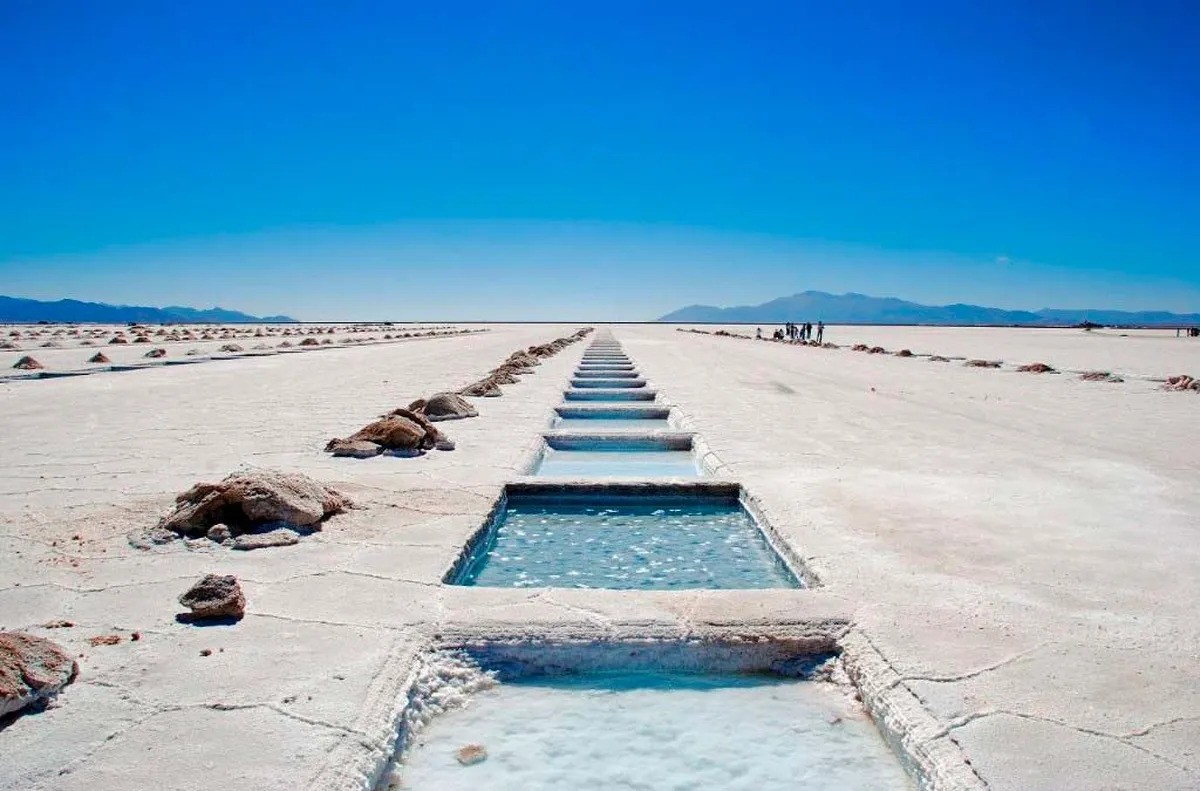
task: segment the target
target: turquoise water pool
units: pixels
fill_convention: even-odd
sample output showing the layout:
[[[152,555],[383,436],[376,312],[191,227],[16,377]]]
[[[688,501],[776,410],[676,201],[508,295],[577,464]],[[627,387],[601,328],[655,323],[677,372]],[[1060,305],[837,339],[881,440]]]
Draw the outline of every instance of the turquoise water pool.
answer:
[[[682,497],[597,498],[585,504],[577,499],[548,496],[511,497],[498,523],[492,526],[458,576],[457,584],[496,587],[559,587],[658,590],[685,589],[752,589],[800,587],[800,583],[779,558],[756,523],[738,502],[722,498]]]

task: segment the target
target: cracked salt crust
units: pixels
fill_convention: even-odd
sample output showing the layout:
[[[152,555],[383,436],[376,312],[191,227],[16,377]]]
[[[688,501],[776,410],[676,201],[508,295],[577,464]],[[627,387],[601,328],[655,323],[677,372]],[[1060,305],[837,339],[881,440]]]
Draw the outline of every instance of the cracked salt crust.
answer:
[[[508,326],[477,336],[91,377],[1,385],[0,490],[0,627],[31,627],[81,654],[81,675],[53,708],[0,730],[0,789],[147,788],[371,788],[388,756],[419,654],[438,642],[459,640],[789,637],[802,641],[838,640],[869,709],[940,788],[1196,788],[1200,718],[1195,525],[1200,438],[1194,400],[1134,382],[1120,388],[901,360],[688,335],[667,327],[619,327],[614,334],[727,476],[746,486],[765,518],[824,584],[819,590],[755,592],[484,591],[436,584],[545,429],[585,343],[568,348],[497,399],[475,399],[482,417],[446,425],[459,449],[418,459],[332,460],[319,452],[325,441],[413,398],[475,381],[515,349],[569,333],[576,327]],[[242,554],[182,549],[141,555],[124,542],[129,527],[153,522],[180,489],[254,465],[280,467],[328,481],[368,505],[292,547]],[[175,598],[195,577],[217,570],[244,578],[250,612],[237,627],[186,628],[174,622]],[[138,630],[142,640],[91,648],[87,636]],[[1063,368],[1072,361],[1069,338],[1061,355],[1035,355]],[[955,330],[939,330],[936,348],[955,351]],[[55,617],[76,621],[72,629],[38,630]]]

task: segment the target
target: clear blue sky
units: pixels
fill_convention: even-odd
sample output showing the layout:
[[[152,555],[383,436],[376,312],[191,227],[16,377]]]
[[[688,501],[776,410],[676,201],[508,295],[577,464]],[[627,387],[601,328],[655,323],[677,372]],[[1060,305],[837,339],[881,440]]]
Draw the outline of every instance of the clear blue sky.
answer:
[[[1200,4],[1194,2],[792,2],[298,3],[4,0],[0,19],[0,294],[144,304],[210,304],[311,318],[650,318],[688,303],[751,304],[809,288],[1013,307],[1200,308]]]

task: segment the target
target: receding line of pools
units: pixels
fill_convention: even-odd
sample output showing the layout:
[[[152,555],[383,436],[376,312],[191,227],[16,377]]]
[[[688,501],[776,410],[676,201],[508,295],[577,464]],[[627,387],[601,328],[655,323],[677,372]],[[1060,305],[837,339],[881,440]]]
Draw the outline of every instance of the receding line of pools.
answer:
[[[443,578],[447,584],[489,587],[555,587],[622,590],[759,589],[804,587],[804,568],[791,552],[780,553],[780,542],[743,501],[740,488],[730,483],[689,485],[614,484],[572,484],[561,486],[512,484]]]
[[[432,791],[496,791],[519,788],[603,789],[622,788],[690,788],[768,791],[809,787],[872,791],[911,791],[914,787],[905,761],[898,760],[847,686],[829,681],[839,660],[832,639],[826,649],[793,641],[724,642],[684,641],[594,642],[565,643],[540,641],[472,642],[431,652],[422,657],[396,743],[396,754],[378,787]]]

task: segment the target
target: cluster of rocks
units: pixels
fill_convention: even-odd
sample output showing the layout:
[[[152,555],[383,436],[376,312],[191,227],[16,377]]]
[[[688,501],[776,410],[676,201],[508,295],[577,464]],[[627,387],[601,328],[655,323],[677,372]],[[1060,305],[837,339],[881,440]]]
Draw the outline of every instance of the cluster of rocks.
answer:
[[[454,443],[434,426],[432,420],[422,412],[407,408],[397,408],[346,438],[334,438],[326,445],[325,451],[339,457],[368,458],[389,452],[395,455],[419,455],[428,450],[454,450]],[[447,402],[449,395],[463,400],[455,394],[438,394],[429,399],[440,404]],[[461,410],[462,406],[458,404],[450,404],[451,409]],[[464,403],[469,410],[471,405]],[[464,413],[463,417],[472,416]]]
[[[206,539],[233,549],[246,550],[295,544],[303,533],[319,530],[325,520],[352,507],[350,500],[340,493],[304,475],[265,470],[245,473],[234,473],[219,483],[199,483],[176,497],[174,510],[149,529],[130,534],[130,544],[145,549],[180,539]]]
[[[519,350],[510,355],[501,365],[494,369],[484,378],[458,391],[460,395],[472,397],[498,397],[503,395],[500,385],[514,384],[519,381],[518,377],[532,372],[533,367],[539,365],[541,360],[555,355],[571,344],[578,342],[592,332],[592,328],[584,328],[566,337],[561,337],[542,345],[531,346],[524,350]]]
[[[68,340],[79,346],[94,346],[98,341],[113,345],[148,344],[159,342],[228,341],[245,338],[269,339],[279,337],[308,335],[297,344],[304,347],[332,345],[336,342],[331,338],[317,338],[311,336],[344,333],[355,335],[392,327],[390,322],[378,325],[358,325],[290,328],[270,326],[252,328],[205,325],[198,329],[176,326],[153,329],[145,325],[131,323],[126,330],[84,329],[77,327],[59,328],[52,331],[36,329],[24,333],[15,329],[9,332],[9,339],[0,340],[0,350],[18,351],[22,348],[16,341],[23,338],[37,342],[48,334],[50,338],[37,344],[41,348],[56,349],[65,348],[59,339]],[[432,327],[414,328],[408,331],[383,334],[382,339],[389,340],[466,334],[489,331],[485,329],[458,329],[445,324]],[[20,370],[40,370],[46,367],[32,356],[24,356],[11,367]],[[375,333],[363,337],[346,337],[337,342],[348,345],[376,342],[380,339]],[[245,351],[239,343],[228,342],[218,347],[220,353],[237,353]],[[168,355],[167,348],[157,347],[143,354],[148,359],[160,359]],[[87,359],[89,364],[108,364],[112,361],[101,352]],[[297,343],[285,340],[277,344],[277,348],[293,348]],[[273,347],[260,341],[252,349],[266,351]],[[184,356],[196,356],[202,354],[201,350],[192,348]]]
[[[430,450],[454,450],[455,444],[433,423],[443,421],[478,417],[478,412],[463,396],[494,397],[503,395],[499,386],[518,383],[520,375],[531,373],[541,360],[551,356],[588,335],[592,328],[579,330],[570,336],[514,352],[484,378],[456,392],[442,392],[412,402],[407,407],[395,409],[345,438],[334,438],[327,443],[325,451],[339,457],[370,458],[386,453],[393,455],[414,456]]]
[[[1200,381],[1189,375],[1179,375],[1177,376],[1168,377],[1161,387],[1163,390],[1180,392],[1189,391],[1200,392]]]

